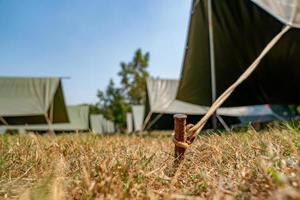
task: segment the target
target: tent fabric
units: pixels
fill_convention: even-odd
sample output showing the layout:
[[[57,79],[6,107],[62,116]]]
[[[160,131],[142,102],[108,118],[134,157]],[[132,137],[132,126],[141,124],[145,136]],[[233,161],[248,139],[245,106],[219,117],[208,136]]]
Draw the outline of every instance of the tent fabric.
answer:
[[[178,88],[178,82],[177,80],[165,79],[156,79],[151,78],[147,79],[147,96],[149,104],[149,112],[156,113],[174,114],[175,113],[198,114],[202,115],[206,113],[207,109],[200,106],[176,100],[176,95]]]
[[[101,124],[103,132],[104,133],[108,133],[109,132],[108,127],[108,123],[106,119],[104,117],[102,121],[101,120]]]
[[[80,131],[89,130],[89,106],[67,106],[70,123],[56,124],[53,125],[53,129],[56,130],[75,130]]]
[[[251,115],[247,116],[239,117],[241,124],[248,124],[254,122],[262,123],[267,122],[279,120],[279,121],[283,121],[290,120],[296,117],[296,112],[294,112],[287,106],[277,105],[273,105],[271,106],[273,113],[271,114],[262,115],[252,116]]]
[[[176,100],[176,95],[179,84],[179,80],[161,79],[157,79],[149,78],[147,81],[147,100],[149,105],[148,108],[148,112],[155,113],[174,114],[179,113],[183,113],[191,115],[205,115],[209,108],[205,106],[201,106]],[[272,115],[273,113],[271,109],[268,105],[260,105],[258,106],[246,106],[236,107],[220,108],[217,113],[223,116],[237,117],[244,116],[268,115]]]
[[[103,117],[102,123],[102,127],[103,133],[108,134],[114,133],[115,131],[114,123],[111,121],[104,118]]]
[[[67,110],[70,122],[66,123],[61,123],[53,124],[51,127],[54,131],[62,132],[65,131],[85,131],[89,130],[89,106],[67,106]],[[7,130],[8,129],[23,129],[29,131],[48,131],[50,127],[47,124],[41,124],[37,125],[25,125],[5,126]]]
[[[107,128],[108,126],[107,133],[115,133],[114,123],[112,121],[108,120],[107,123]]]
[[[127,131],[128,133],[132,133],[133,131],[133,118],[132,113],[126,113],[126,117]]]
[[[214,36],[216,79],[217,96],[221,95],[247,68],[254,61],[264,48],[269,41],[283,28],[283,22],[278,20],[280,15],[275,13],[277,8],[274,4],[278,4],[278,10],[285,10],[279,7],[283,1],[287,3],[281,5],[289,5],[294,0],[286,1],[282,0],[268,1],[258,0],[254,3],[249,0],[224,0],[220,1],[216,0],[212,0],[212,5]],[[299,78],[300,74],[299,66],[300,62],[300,30],[296,29],[292,29],[284,36],[266,56],[261,62],[255,72],[242,84],[235,91],[224,104],[225,107],[232,107],[265,104],[300,104],[300,94],[296,92],[290,92],[300,90]],[[211,80],[208,25],[207,14],[207,1],[198,1],[194,0],[186,50],[178,93],[176,98],[179,100],[203,106],[210,106],[212,102],[211,91]],[[298,15],[299,11],[295,11],[295,17],[293,23],[297,25]],[[296,4],[296,10],[300,7]],[[287,15],[284,19],[288,19]]]
[[[283,23],[298,28],[300,28],[300,4],[299,0],[251,0],[255,3],[264,9],[272,15]]]
[[[91,115],[90,117],[90,121],[91,129],[94,133],[101,134],[103,133],[102,123],[103,117],[103,115]]]
[[[144,117],[145,115],[145,106],[143,105],[133,105],[132,107],[131,105],[133,118],[134,126],[134,131],[137,132],[142,130]]]
[[[6,123],[10,125],[19,124],[34,124],[47,123],[46,116],[51,116],[51,112],[53,113],[52,120],[53,123],[68,122],[68,117],[65,105],[64,97],[63,93],[61,80],[58,78],[29,78],[7,77],[0,77],[0,117],[5,120],[0,120],[0,125]],[[50,107],[53,105],[53,108]]]

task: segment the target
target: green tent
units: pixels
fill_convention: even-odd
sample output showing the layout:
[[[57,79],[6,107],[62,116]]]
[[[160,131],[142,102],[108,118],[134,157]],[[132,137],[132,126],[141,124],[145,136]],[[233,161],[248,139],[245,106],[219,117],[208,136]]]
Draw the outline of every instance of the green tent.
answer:
[[[284,25],[289,25],[293,27],[300,28],[300,0],[211,0],[212,22],[213,32],[212,39],[210,40],[208,21],[208,1],[204,1],[194,0],[193,2],[188,37],[180,84],[177,96],[177,99],[195,104],[206,106],[210,106],[212,102],[213,88],[216,88],[216,96],[220,96],[253,62],[274,36],[280,32]],[[300,29],[290,29],[262,60],[258,67],[250,77],[242,83],[228,99],[223,106],[235,106],[268,104],[300,104],[300,83],[299,79],[300,75]],[[210,60],[212,55],[214,55],[215,68],[215,74],[211,68],[212,63]],[[214,42],[214,53],[209,53],[212,48],[211,41]],[[211,77],[215,77],[215,87],[212,86],[214,81]]]
[[[66,123],[59,123],[51,125],[44,124],[30,125],[23,125],[5,126],[3,127],[7,130],[8,129],[13,130],[15,129],[20,131],[21,130],[25,132],[29,131],[38,132],[44,132],[52,129],[55,132],[67,132],[88,131],[89,129],[89,106],[67,106],[67,111],[69,118],[70,122]]]
[[[60,78],[28,78],[6,77],[0,77],[0,125],[42,124],[68,122],[68,117],[63,94],[62,84]]]

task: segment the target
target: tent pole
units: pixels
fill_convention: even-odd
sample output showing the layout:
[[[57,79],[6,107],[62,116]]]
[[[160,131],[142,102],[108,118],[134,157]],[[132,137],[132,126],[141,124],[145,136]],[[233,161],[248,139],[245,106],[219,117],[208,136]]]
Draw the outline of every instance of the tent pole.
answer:
[[[212,0],[208,0],[208,20],[209,36],[209,40],[210,58],[211,76],[211,87],[212,103],[216,100],[217,96],[216,91],[216,83],[215,64],[215,58],[214,39],[214,34],[213,25],[212,6]],[[214,115],[212,117],[212,121],[213,129],[217,129],[217,115],[215,112]]]
[[[49,133],[52,135],[54,135],[54,131],[52,127],[52,123],[47,114],[45,114],[45,118],[47,122],[49,130]]]
[[[50,119],[49,117],[49,113],[47,113],[49,112],[45,113],[45,118],[47,122],[49,128],[49,132],[51,135],[55,135],[52,125],[53,119],[51,119],[53,115],[52,113],[53,111],[53,102],[50,107]]]
[[[220,115],[216,115],[217,118],[220,122],[227,132],[230,132],[230,128],[229,127]]]
[[[163,115],[163,113],[159,114],[159,115],[155,117],[155,119],[150,122],[152,123],[149,123],[149,126],[148,124],[147,129],[149,129],[160,119]]]
[[[150,120],[152,115],[152,112],[149,112],[145,120],[142,128],[141,131],[142,133],[146,128],[146,127]]]
[[[53,111],[54,107],[53,102],[50,107],[50,118],[49,116],[51,123],[53,123]]]

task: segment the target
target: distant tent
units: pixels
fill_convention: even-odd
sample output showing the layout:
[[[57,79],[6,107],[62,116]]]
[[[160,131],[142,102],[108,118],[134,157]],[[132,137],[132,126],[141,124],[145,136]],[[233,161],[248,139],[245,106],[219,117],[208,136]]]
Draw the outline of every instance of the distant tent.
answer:
[[[91,115],[90,118],[91,129],[94,133],[101,134],[103,133],[102,120],[103,122],[103,115],[99,114],[100,115]]]
[[[108,123],[108,122],[104,117],[101,122],[102,129],[104,134],[107,134],[109,132]]]
[[[149,78],[147,81],[147,90],[146,111],[147,115],[145,119],[143,127],[145,130],[153,128],[156,129],[171,129],[173,126],[173,114],[180,113],[188,114],[190,118],[189,122],[195,122],[199,120],[199,116],[204,115],[207,111],[209,107],[201,106],[181,101],[175,99],[179,83],[179,80],[161,79],[157,79]],[[239,123],[238,117],[250,116],[273,115],[273,111],[269,106],[265,105],[259,106],[249,106],[237,107],[221,108],[218,110],[218,114],[224,116],[228,122],[232,124]]]
[[[219,96],[233,83],[258,56],[272,38],[282,30],[284,24],[288,24],[296,28],[300,28],[300,0],[212,0],[212,8],[213,26],[214,32],[213,37],[215,53],[215,71],[217,96]],[[267,104],[280,104],[284,105],[300,103],[300,83],[299,79],[300,75],[300,29],[292,29],[282,37],[279,41],[263,59],[252,75],[240,85],[232,95],[226,101],[223,106],[237,106]],[[210,54],[207,1],[194,0],[192,7],[191,17],[188,37],[180,84],[178,92],[177,99],[195,104],[206,106],[210,106],[212,102],[212,95],[210,59]]]
[[[102,127],[103,133],[108,134],[115,133],[115,129],[114,124],[113,122],[104,118],[103,117],[102,123]]]
[[[131,105],[133,118],[134,127],[134,131],[137,132],[141,131],[143,126],[143,122],[145,114],[145,106],[143,105],[133,105],[132,107]]]
[[[65,123],[53,124],[51,128],[56,132],[81,132],[88,131],[89,129],[89,106],[67,106],[67,110],[70,122],[69,123]],[[6,129],[14,129],[30,131],[37,132],[42,132],[47,131],[49,130],[49,126],[44,124],[39,124],[41,125],[25,125],[5,126]]]
[[[68,122],[68,117],[63,94],[62,84],[60,78],[28,78],[6,77],[0,77],[0,125],[44,124],[51,123],[57,123]]]
[[[113,121],[109,121],[109,125],[110,129],[109,128],[110,132],[111,133],[115,133],[116,132],[115,125]]]
[[[113,122],[112,121],[108,121],[108,133],[115,133],[115,126]]]
[[[133,118],[132,113],[126,113],[126,117],[127,131],[128,133],[132,133],[133,131]]]
[[[277,105],[273,105],[269,107],[272,109],[272,113],[266,113],[259,115],[251,115],[238,117],[241,123],[241,125],[245,124],[254,123],[265,123],[273,121],[285,121],[290,120],[296,117],[296,113],[291,110],[288,106]]]
[[[70,119],[70,123],[57,124],[53,125],[53,129],[57,131],[88,131],[89,129],[89,106],[82,105],[80,106],[67,106],[69,118]]]
[[[114,123],[112,121],[108,121],[108,127],[109,127],[108,131],[109,129],[108,133],[115,133],[116,132]]]

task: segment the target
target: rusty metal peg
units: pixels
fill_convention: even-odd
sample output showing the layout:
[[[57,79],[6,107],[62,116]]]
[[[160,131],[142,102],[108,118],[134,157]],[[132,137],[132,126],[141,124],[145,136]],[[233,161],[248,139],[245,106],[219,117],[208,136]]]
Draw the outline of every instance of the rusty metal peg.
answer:
[[[174,125],[175,132],[174,136],[176,140],[176,141],[181,142],[186,142],[185,131],[186,127],[186,123],[187,115],[183,114],[175,114],[174,117],[174,121],[175,127]],[[177,161],[179,161],[183,159],[186,148],[180,147],[176,145],[175,146],[175,157]]]

